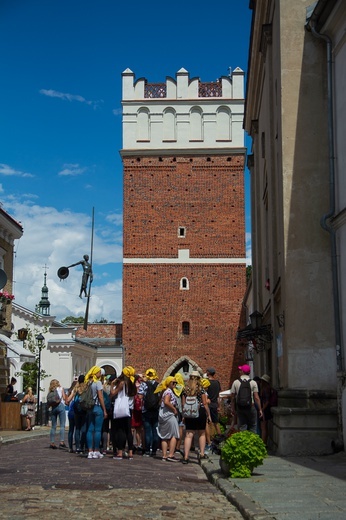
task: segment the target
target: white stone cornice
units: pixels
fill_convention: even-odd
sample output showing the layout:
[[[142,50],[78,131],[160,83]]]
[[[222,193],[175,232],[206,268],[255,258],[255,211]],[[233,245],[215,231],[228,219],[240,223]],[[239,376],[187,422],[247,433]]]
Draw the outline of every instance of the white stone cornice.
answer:
[[[138,156],[142,157],[147,156],[188,156],[219,155],[217,156],[223,155],[227,156],[236,155],[246,155],[246,148],[244,147],[232,148],[228,147],[216,149],[214,148],[193,149],[191,148],[181,149],[183,148],[175,149],[169,149],[168,146],[164,149],[124,149],[120,150],[121,157]]]
[[[230,265],[239,264],[246,264],[246,258],[179,258],[149,258],[123,257],[123,264],[179,264],[183,265],[188,264],[204,264],[206,265],[211,264],[222,265],[226,264]]]

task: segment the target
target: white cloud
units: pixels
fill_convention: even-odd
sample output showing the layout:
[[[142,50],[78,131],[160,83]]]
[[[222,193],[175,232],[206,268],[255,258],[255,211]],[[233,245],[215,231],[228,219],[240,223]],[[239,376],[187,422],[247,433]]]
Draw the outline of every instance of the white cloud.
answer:
[[[84,315],[87,300],[79,298],[82,270],[79,265],[71,269],[67,279],[61,281],[56,274],[60,266],[67,266],[81,260],[84,254],[90,254],[91,228],[91,218],[87,215],[64,210],[60,211],[52,207],[41,207],[37,205],[25,204],[12,198],[7,200],[6,211],[23,225],[24,231],[22,238],[15,243],[14,279],[14,288],[15,300],[18,304],[33,310],[40,299],[44,278],[44,269],[47,265],[47,282],[51,312],[59,320],[69,315],[79,316]],[[95,227],[94,240],[93,263],[94,280],[91,287],[91,295],[89,313],[89,321],[104,318],[109,321],[122,322],[122,255],[121,230],[109,229],[106,241],[101,232],[109,226],[105,220]]]
[[[122,213],[112,213],[107,216],[106,215],[106,220],[109,222],[114,224],[118,226],[122,226],[123,221],[123,217]]]
[[[83,174],[86,170],[86,168],[82,168],[79,164],[64,164],[62,170],[57,174],[60,176],[75,176]]]
[[[33,178],[34,176],[32,174],[13,169],[13,168],[6,164],[1,163],[0,166],[0,174],[6,176],[11,176],[28,177]]]
[[[80,102],[86,104],[95,108],[101,103],[103,103],[103,100],[94,101],[88,100],[82,96],[73,94],[60,92],[52,89],[40,89],[39,93],[48,97],[58,98],[64,100],[71,102],[75,101]]]
[[[113,109],[113,115],[117,116],[122,115],[122,108],[116,108],[118,109]]]

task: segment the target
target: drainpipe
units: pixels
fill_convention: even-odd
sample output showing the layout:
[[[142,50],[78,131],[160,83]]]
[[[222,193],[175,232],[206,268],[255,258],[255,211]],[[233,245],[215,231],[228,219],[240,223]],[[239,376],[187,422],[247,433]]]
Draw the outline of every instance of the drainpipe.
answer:
[[[334,133],[334,121],[333,76],[332,42],[330,37],[317,31],[316,26],[317,20],[324,7],[327,3],[327,0],[320,0],[317,4],[306,26],[316,38],[323,39],[326,43],[327,65],[327,100],[328,122],[328,137],[329,159],[329,181],[330,191],[329,195],[330,207],[328,212],[321,217],[321,227],[330,234],[331,244],[332,279],[333,287],[334,319],[337,370],[341,372],[344,368],[344,362],[343,353],[341,347],[341,334],[340,311],[338,272],[337,252],[336,233],[334,227],[330,223],[335,215],[336,206],[335,199],[335,165],[334,148],[335,144]]]

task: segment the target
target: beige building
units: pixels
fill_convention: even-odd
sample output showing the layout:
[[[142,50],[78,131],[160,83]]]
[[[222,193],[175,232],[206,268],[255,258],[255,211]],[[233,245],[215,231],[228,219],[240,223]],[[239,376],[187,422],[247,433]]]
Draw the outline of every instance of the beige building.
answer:
[[[345,201],[346,197],[345,182],[345,110],[345,20],[346,4],[341,0],[321,0],[310,6],[311,0],[264,0],[252,2],[253,18],[250,47],[245,116],[245,128],[253,139],[253,148],[248,163],[251,175],[252,233],[252,259],[253,267],[251,311],[258,310],[263,316],[263,322],[272,330],[272,340],[266,342],[264,350],[255,355],[255,374],[270,373],[274,387],[279,387],[279,406],[274,410],[272,442],[278,454],[329,453],[343,445],[342,405],[345,412],[342,383],[345,378],[344,348],[345,326],[342,310],[346,292],[345,271]],[[321,37],[317,33],[330,35]]]
[[[15,240],[20,239],[23,234],[23,229],[20,223],[14,220],[7,212],[0,208],[0,394],[3,394],[9,382],[9,374],[8,365],[6,357],[7,350],[6,339],[10,337],[11,333],[11,312],[13,297],[13,291],[12,287],[13,277],[13,266],[14,246]]]

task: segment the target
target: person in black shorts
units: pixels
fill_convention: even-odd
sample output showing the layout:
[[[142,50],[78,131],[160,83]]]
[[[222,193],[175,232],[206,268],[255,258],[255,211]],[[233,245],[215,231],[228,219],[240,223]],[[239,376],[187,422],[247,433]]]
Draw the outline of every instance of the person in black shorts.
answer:
[[[207,378],[209,379],[210,383],[207,389],[207,393],[209,402],[209,406],[211,419],[211,424],[207,424],[206,435],[207,439],[207,449],[209,448],[211,441],[211,426],[213,426],[217,434],[221,435],[221,431],[219,421],[219,411],[220,407],[219,394],[221,390],[221,386],[219,381],[215,377],[216,372],[215,368],[211,367],[206,369]]]

